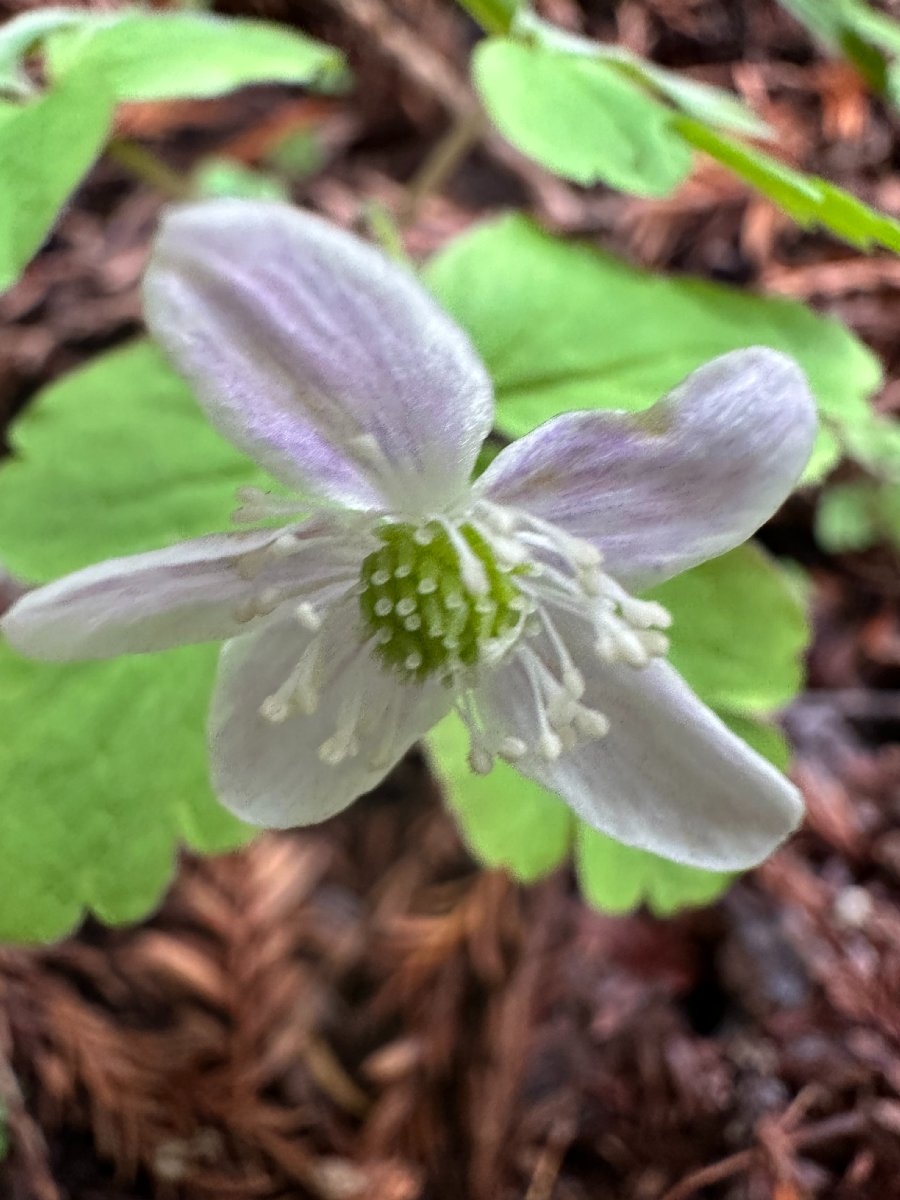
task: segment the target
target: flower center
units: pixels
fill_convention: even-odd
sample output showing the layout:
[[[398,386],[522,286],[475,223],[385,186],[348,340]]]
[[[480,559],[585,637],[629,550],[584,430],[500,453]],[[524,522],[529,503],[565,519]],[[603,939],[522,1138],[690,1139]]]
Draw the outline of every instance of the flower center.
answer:
[[[532,606],[516,584],[516,576],[528,572],[528,565],[500,563],[491,545],[471,523],[455,526],[448,521],[433,520],[421,525],[384,522],[375,533],[383,545],[364,559],[361,571],[360,609],[374,640],[375,650],[385,665],[407,678],[419,680],[435,675],[451,681],[462,670],[499,655],[515,641]]]

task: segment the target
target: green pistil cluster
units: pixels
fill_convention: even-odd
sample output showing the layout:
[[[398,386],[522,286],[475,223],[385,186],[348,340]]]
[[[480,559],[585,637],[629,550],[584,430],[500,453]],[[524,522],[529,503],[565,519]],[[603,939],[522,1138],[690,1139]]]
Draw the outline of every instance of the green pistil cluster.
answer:
[[[421,526],[401,523],[384,523],[376,533],[383,545],[365,559],[362,566],[360,604],[365,623],[374,635],[376,650],[386,665],[406,676],[422,680],[435,674],[448,675],[460,666],[475,666],[487,644],[507,637],[521,623],[527,604],[514,578],[528,568],[502,568],[488,543],[472,525],[462,524],[457,533],[472,556],[466,568],[461,561],[460,551],[442,524],[433,521]],[[467,586],[473,584],[473,576],[478,577],[479,587]]]

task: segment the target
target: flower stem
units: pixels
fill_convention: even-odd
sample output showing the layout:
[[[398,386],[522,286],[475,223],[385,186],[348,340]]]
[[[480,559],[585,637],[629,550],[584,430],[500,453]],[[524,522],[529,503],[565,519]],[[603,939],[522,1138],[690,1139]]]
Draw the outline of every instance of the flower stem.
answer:
[[[116,138],[109,143],[106,150],[107,156],[124,168],[131,174],[160,191],[167,197],[174,200],[184,200],[190,198],[192,191],[190,181],[184,176],[170,167],[155,155],[137,142],[123,138]]]
[[[518,5],[517,0],[459,0],[461,5],[482,27],[488,34],[501,35],[508,32],[513,22]]]
[[[439,191],[461,162],[481,139],[487,129],[487,122],[484,114],[480,108],[474,107],[458,117],[447,132],[435,145],[409,184],[407,198],[400,215],[401,226],[411,224],[415,219],[425,199],[435,192]]]

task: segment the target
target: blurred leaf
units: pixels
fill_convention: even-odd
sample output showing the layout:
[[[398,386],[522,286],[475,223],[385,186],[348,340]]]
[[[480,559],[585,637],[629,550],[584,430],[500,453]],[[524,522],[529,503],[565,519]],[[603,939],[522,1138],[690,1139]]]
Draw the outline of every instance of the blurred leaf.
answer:
[[[0,293],[10,287],[47,237],[64,203],[95,161],[107,137],[111,125],[114,105],[112,97],[90,73],[74,72],[53,89],[25,104],[5,106],[0,117]]]
[[[786,299],[755,297],[724,286],[682,278],[667,278],[642,272],[607,254],[550,237],[522,217],[510,217],[478,228],[454,242],[427,267],[426,278],[440,301],[468,331],[491,370],[497,389],[497,423],[506,436],[519,437],[553,416],[571,409],[608,408],[635,410],[648,406],[714,355],[760,343],[792,354],[806,370],[819,404],[822,425],[806,479],[821,479],[841,455],[841,444],[876,420],[866,398],[881,385],[882,374],[876,357],[842,326]]]
[[[192,183],[193,189],[197,196],[202,198],[233,197],[258,200],[290,200],[289,192],[285,183],[273,174],[252,169],[235,160],[225,158],[213,157],[203,160],[195,170]]]
[[[691,118],[677,117],[674,125],[690,144],[710,155],[775,203],[803,227],[824,229],[852,245],[866,250],[878,245],[900,253],[900,222],[867,206],[850,194],[819,177],[804,174],[757,150],[724,137]]]
[[[652,93],[666,99],[683,112],[713,126],[757,137],[767,137],[771,131],[765,122],[754,113],[734,94],[659,66],[619,45],[599,42],[560,29],[531,12],[525,10],[514,25],[517,37],[535,41],[544,47],[584,58],[599,60],[609,63],[630,79],[641,84]]]
[[[897,86],[896,60],[900,53],[900,23],[861,0],[779,0],[782,6],[804,25],[827,47],[844,55],[857,69],[869,85],[879,92],[888,95],[895,105],[900,98]]]
[[[575,864],[580,888],[585,898],[596,907],[609,913],[625,913],[644,903],[657,916],[669,916],[684,908],[709,904],[729,886],[734,876],[726,873],[705,871],[660,858],[646,851],[622,845],[579,821],[575,842]]]
[[[58,79],[72,70],[92,72],[98,83],[121,101],[154,100],[182,97],[213,97],[252,83],[275,82],[312,85],[321,89],[338,87],[348,82],[341,53],[294,30],[271,22],[223,17],[197,12],[154,13],[138,11],[124,13],[116,21],[53,33],[45,43],[48,73]]]
[[[817,505],[815,523],[815,536],[820,546],[832,554],[867,549],[878,541],[879,532],[873,496],[878,487],[870,482],[856,482],[831,486],[824,490]]]
[[[109,922],[136,919],[154,905],[170,875],[175,850],[182,841],[202,851],[224,848],[244,841],[248,832],[213,800],[207,780],[204,726],[217,648],[205,646],[103,663],[55,666],[20,660],[4,647],[0,656],[0,721],[5,733],[0,749],[0,844],[4,845],[0,889],[0,940],[34,940],[61,936],[87,907]],[[106,558],[139,551],[226,527],[236,485],[266,483],[258,471],[212,431],[185,388],[148,343],[135,343],[48,387],[13,427],[14,456],[0,467],[0,557],[19,577],[43,580]]]
[[[97,158],[109,134],[117,101],[213,96],[250,83],[274,81],[333,88],[347,81],[340,53],[293,30],[270,23],[212,16],[204,13],[92,12],[52,8],[21,16],[0,32],[0,87],[22,95],[31,88],[20,57],[37,42],[42,45],[50,88],[38,98],[21,104],[0,103],[0,292],[11,286],[48,235],[63,205]]]
[[[524,44],[511,39],[493,38],[479,43],[473,58],[473,79],[490,117],[507,140],[553,172],[585,185],[600,181],[637,195],[660,196],[669,194],[690,173],[692,154],[671,128],[672,112],[630,81],[618,68],[600,59],[565,53],[537,44]]]
[[[815,531],[817,540],[823,548],[832,553],[840,553],[864,550],[880,542],[890,542],[900,546],[900,484],[868,480],[863,480],[829,486],[822,494],[817,505]]]

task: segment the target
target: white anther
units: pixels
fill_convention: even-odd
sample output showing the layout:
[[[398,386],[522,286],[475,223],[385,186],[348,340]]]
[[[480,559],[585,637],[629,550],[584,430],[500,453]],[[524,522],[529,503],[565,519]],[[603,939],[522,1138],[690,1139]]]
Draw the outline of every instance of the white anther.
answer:
[[[417,586],[418,593],[422,595],[430,595],[435,593],[438,589],[438,584],[436,580],[430,577],[423,577],[419,582]]]
[[[654,627],[661,629],[668,629],[672,623],[671,614],[662,605],[652,601],[641,601],[627,596],[620,600],[620,606],[624,617],[630,623],[640,628],[648,629]]]
[[[602,573],[596,567],[591,567],[585,568],[583,567],[578,570],[577,575],[578,583],[583,593],[588,596],[595,597],[602,595]]]
[[[608,734],[610,727],[609,722],[605,715],[597,711],[580,705],[575,715],[574,720],[575,727],[582,736],[594,740],[599,740]]]
[[[317,632],[321,627],[322,623],[322,619],[315,609],[312,604],[307,601],[304,601],[296,606],[295,613],[297,619],[303,627],[312,632]]]
[[[473,741],[468,754],[468,763],[471,770],[476,774],[485,775],[490,772],[494,764],[493,756],[487,748],[482,744]]]
[[[381,587],[387,584],[391,578],[391,572],[383,567],[373,572],[371,579],[372,584],[377,587]]]
[[[379,617],[387,617],[393,610],[393,603],[388,597],[381,597],[375,602],[374,609],[375,615]]]
[[[394,577],[399,580],[405,579],[411,575],[412,571],[412,565],[408,563],[401,563],[394,569]]]
[[[665,634],[656,630],[648,630],[642,634],[642,641],[645,649],[651,657],[663,657],[668,654],[670,646],[670,640]]]
[[[410,632],[414,632],[420,629],[422,624],[421,617],[417,614],[412,614],[404,619],[404,628]]]
[[[578,709],[577,701],[564,691],[559,690],[546,705],[547,719],[554,728],[558,729],[570,724],[573,720]]]
[[[421,653],[417,651],[413,651],[405,657],[404,664],[408,672],[415,672],[421,667],[423,660]]]
[[[419,545],[423,547],[429,546],[434,540],[434,532],[426,526],[420,526],[415,531],[413,535],[413,540]]]
[[[264,699],[259,711],[261,716],[272,724],[283,724],[291,714],[292,708],[290,704],[276,693]]]
[[[377,630],[375,634],[375,640],[376,644],[383,646],[390,642],[393,637],[393,630],[388,627],[382,627]]]
[[[515,762],[524,757],[528,749],[526,742],[520,738],[513,736],[506,736],[502,740],[498,748],[498,754],[507,761],[511,762]]]
[[[407,597],[403,597],[396,605],[396,612],[401,618],[411,615],[416,609],[416,602],[413,598]]]
[[[320,759],[327,764],[334,766],[358,753],[359,744],[357,734],[363,698],[363,692],[357,691],[344,699],[339,707],[337,719],[337,726],[333,735],[320,746],[318,752]]]
[[[444,606],[449,611],[453,611],[458,610],[464,606],[464,599],[459,593],[451,592],[444,598]]]

